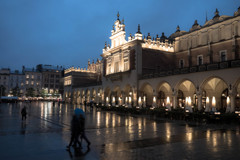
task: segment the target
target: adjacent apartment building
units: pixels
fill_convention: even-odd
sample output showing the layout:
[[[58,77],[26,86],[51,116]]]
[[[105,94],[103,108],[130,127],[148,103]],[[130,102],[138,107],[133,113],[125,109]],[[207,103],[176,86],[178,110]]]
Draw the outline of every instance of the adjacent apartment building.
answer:
[[[63,75],[63,68],[61,67],[50,65],[44,65],[40,64],[33,68],[27,68],[24,66],[22,67],[22,71],[17,71],[19,70],[12,71],[8,68],[4,68],[0,70],[0,92],[2,96],[13,96],[24,97],[22,96],[30,97],[51,96],[56,96],[60,97],[63,93],[63,83],[61,79],[62,79]]]

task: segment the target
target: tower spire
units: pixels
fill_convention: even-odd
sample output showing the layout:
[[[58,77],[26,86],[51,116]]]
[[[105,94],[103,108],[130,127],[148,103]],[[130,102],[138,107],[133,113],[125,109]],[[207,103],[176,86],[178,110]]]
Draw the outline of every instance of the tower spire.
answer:
[[[120,17],[119,11],[117,15],[117,20],[119,20],[119,15]]]
[[[140,24],[138,24],[138,29],[137,33],[142,34],[140,30]]]
[[[180,30],[179,24],[178,26],[177,24],[176,32],[179,32]]]
[[[107,42],[105,42],[105,46],[104,49],[107,49]]]

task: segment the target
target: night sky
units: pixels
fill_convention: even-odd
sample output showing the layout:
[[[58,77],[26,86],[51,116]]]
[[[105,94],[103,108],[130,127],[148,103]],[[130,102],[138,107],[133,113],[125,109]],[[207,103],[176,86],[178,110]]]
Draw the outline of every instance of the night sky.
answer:
[[[17,69],[21,69],[22,65],[30,68],[34,67],[38,64],[48,64],[64,66],[66,68],[73,66],[78,67],[86,67],[88,59],[95,60],[100,57],[105,41],[110,42],[111,29],[114,22],[117,18],[118,10],[120,14],[120,19],[124,18],[126,27],[127,38],[130,33],[135,34],[137,30],[137,25],[141,24],[141,31],[145,36],[149,32],[152,37],[165,32],[165,36],[170,36],[176,29],[178,24],[181,30],[189,31],[196,19],[200,25],[204,25],[207,13],[208,20],[212,19],[217,7],[221,15],[227,15],[232,16],[240,5],[240,0],[0,0],[0,68],[10,67],[12,70]]]

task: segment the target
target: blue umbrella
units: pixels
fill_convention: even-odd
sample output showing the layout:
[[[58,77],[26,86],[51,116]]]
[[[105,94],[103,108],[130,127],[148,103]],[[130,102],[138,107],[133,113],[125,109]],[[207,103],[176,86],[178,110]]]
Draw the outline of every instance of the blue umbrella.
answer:
[[[80,116],[80,115],[85,116],[84,111],[82,109],[78,108],[76,108],[74,112],[75,112],[75,115]]]

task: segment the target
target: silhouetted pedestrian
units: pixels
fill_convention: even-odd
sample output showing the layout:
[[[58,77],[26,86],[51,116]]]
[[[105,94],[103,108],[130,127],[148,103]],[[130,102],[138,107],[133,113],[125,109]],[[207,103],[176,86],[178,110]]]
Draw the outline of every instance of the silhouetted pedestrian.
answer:
[[[71,137],[69,145],[68,144],[67,149],[70,149],[71,145],[72,147],[72,142],[74,147],[75,146],[76,147],[78,143],[79,147],[81,147],[81,144],[79,140],[79,136],[81,131],[80,126],[79,116],[76,114],[76,110],[75,109],[75,114],[74,114],[72,119],[71,122]]]
[[[80,124],[81,128],[80,126],[81,134],[81,143],[83,138],[87,143],[88,144],[87,147],[89,148],[91,143],[88,139],[85,133],[85,115],[83,110],[81,108],[80,111],[80,115],[79,116],[80,120]]]
[[[25,119],[26,120],[27,115],[26,106],[24,106],[21,111],[22,119],[22,120]]]

